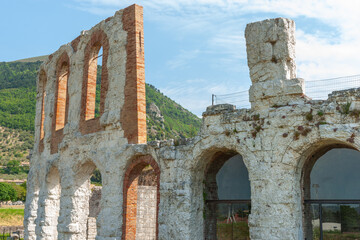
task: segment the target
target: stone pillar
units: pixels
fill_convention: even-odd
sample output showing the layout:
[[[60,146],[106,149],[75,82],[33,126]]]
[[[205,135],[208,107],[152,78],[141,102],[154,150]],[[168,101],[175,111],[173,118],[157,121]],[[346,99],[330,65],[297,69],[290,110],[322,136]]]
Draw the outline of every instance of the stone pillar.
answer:
[[[249,217],[250,237],[251,239],[262,240],[274,239],[293,240],[303,239],[302,235],[301,204],[299,204],[301,198],[300,187],[300,183],[295,175],[295,170],[287,165],[264,163],[262,174],[257,173],[255,178],[251,177],[251,190],[252,200],[251,213]]]
[[[295,49],[295,24],[293,20],[282,18],[276,18],[248,24],[245,31],[248,64],[250,72],[250,77],[252,81],[252,85],[249,91],[249,96],[252,108],[256,110],[276,106],[286,105],[293,101],[299,100],[299,97],[303,95],[304,84],[302,79],[296,78]]]
[[[28,189],[26,202],[25,205],[24,227],[24,239],[31,240],[35,240],[36,238],[35,229],[36,227],[35,220],[37,217],[38,202],[39,194],[38,186],[35,186],[35,185],[34,181],[29,181],[28,184],[27,189]],[[30,171],[29,176],[32,175]],[[29,179],[31,179],[30,176]]]
[[[61,190],[60,183],[60,178],[58,170],[54,168],[49,171],[49,172],[45,182],[42,187],[42,188],[39,200],[38,214],[37,212],[38,217],[36,221],[36,233],[39,239],[48,239],[46,240],[56,239],[58,236],[57,229],[57,225],[59,213],[60,203],[60,194]]]
[[[86,239],[86,234],[87,220],[89,208],[88,207],[90,192],[89,185],[89,181],[83,179],[84,174],[77,174],[81,176],[74,176],[75,174],[70,171],[64,171],[64,174],[61,179],[61,184],[62,188],[61,190],[60,211],[60,215],[58,219],[58,239],[69,240],[81,240]]]

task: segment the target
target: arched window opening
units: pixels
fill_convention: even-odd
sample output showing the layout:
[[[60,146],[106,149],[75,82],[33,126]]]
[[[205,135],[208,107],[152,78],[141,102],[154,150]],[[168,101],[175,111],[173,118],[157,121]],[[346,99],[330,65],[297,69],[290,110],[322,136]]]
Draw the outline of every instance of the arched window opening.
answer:
[[[335,146],[335,147],[323,149],[313,155],[305,166],[303,171],[304,201],[304,227],[306,239],[356,239],[360,238],[360,176],[359,172],[360,166],[360,152],[352,149]]]
[[[68,62],[62,62],[61,65],[60,70],[58,74],[58,84],[57,91],[56,112],[56,120],[55,129],[56,131],[64,128],[66,119],[66,115],[67,95],[67,85],[69,74],[69,67]]]
[[[60,211],[60,198],[61,194],[60,175],[58,170],[56,167],[52,167],[48,174],[46,178],[46,196],[44,206],[44,213],[45,217],[44,221],[40,222],[42,230],[40,231],[44,238],[45,239],[58,239],[58,232],[57,230],[59,213]]]
[[[45,71],[42,70],[40,73],[39,78],[40,87],[41,95],[41,112],[40,129],[40,140],[43,140],[45,134],[44,133],[44,127],[45,111],[45,107],[46,87],[47,79]]]
[[[129,240],[142,239],[145,235],[147,239],[157,239],[158,227],[158,215],[159,193],[159,170],[155,162],[152,159],[151,163],[147,161],[140,162],[129,169],[125,177],[124,184],[124,192],[123,233],[123,239]],[[152,157],[147,156],[148,159]]]
[[[104,130],[104,126],[100,125],[100,118],[105,110],[105,105],[108,88],[108,78],[107,59],[109,55],[109,43],[106,34],[101,29],[92,33],[90,41],[86,45],[84,53],[84,60],[83,83],[81,101],[81,108],[79,129],[82,134],[88,134]]]
[[[205,239],[250,239],[249,235],[248,218],[251,208],[251,203],[250,184],[247,169],[243,161],[242,156],[234,152],[218,152],[213,157],[205,172],[204,191],[203,193],[205,202],[204,216],[205,220],[204,227],[204,231]]]
[[[102,64],[103,48],[101,47],[98,54],[97,61],[97,70],[96,85],[96,89],[95,106],[95,118],[100,116],[100,105],[101,87],[101,78],[102,68]]]
[[[82,234],[81,239],[91,240],[95,240],[97,235],[97,219],[101,209],[102,185],[102,177],[100,171],[96,168],[95,164],[91,162],[87,162],[81,166],[80,170],[77,175],[76,186],[77,184],[77,191],[82,193],[81,194],[76,201],[76,206],[73,207],[76,209],[83,209],[77,213],[78,221],[80,225],[81,233]]]
[[[101,84],[102,63],[103,47],[99,44],[95,44],[92,49],[91,54],[89,59],[89,63],[87,83],[86,104],[85,120],[89,120],[100,116],[100,106]]]

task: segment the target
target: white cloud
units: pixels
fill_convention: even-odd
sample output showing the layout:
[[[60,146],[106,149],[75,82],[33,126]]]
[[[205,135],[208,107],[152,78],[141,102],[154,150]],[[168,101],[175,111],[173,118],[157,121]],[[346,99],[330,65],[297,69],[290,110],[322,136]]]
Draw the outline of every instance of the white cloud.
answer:
[[[245,26],[247,22],[262,20],[264,15],[269,16],[275,15],[293,18],[297,20],[307,20],[311,25],[311,21],[320,23],[319,29],[297,29],[297,62],[298,76],[310,80],[359,74],[360,59],[358,56],[360,52],[360,16],[359,12],[360,6],[360,1],[352,0],[326,0],[320,1],[306,0],[198,0],[153,0],[149,1],[138,1],[137,4],[144,6],[145,20],[154,22],[170,30],[176,29],[178,36],[201,36],[206,39],[202,48],[184,51],[167,63],[169,68],[174,69],[186,66],[194,59],[198,57],[199,52],[216,56],[213,61],[213,65],[218,65],[221,70],[231,70],[240,69],[246,73],[246,56],[244,34]],[[163,89],[164,93],[196,112],[203,103],[200,99],[206,97],[197,90],[187,86],[179,86],[177,81],[176,86],[170,86]],[[94,13],[101,14],[106,10],[113,8],[114,11],[132,4],[132,2],[125,0],[76,0],[77,6]],[[208,94],[232,92],[236,89],[242,88],[247,89],[249,85],[243,85],[236,88],[227,87],[224,82],[211,82],[202,91]],[[312,25],[308,28],[318,27]]]

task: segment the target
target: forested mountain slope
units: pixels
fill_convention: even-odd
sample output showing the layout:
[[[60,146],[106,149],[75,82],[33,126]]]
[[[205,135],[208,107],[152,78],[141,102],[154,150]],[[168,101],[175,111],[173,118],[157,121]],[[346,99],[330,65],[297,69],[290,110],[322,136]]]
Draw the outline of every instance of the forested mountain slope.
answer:
[[[0,62],[0,126],[33,132],[35,115],[36,91],[36,83],[37,71],[42,61],[32,62],[16,62]],[[164,95],[152,85],[146,84],[147,123],[148,127],[148,139],[153,140],[157,139],[160,140],[172,138],[191,137],[195,135],[200,127],[201,121],[198,117],[182,107],[169,98]],[[99,66],[99,72],[99,76],[101,72],[101,66]]]

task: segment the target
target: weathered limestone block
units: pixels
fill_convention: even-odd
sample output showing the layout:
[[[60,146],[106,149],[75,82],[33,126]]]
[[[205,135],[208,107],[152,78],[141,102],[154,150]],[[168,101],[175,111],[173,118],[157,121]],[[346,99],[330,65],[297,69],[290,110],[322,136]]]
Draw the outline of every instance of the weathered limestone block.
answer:
[[[288,104],[297,100],[304,94],[304,80],[296,78],[295,51],[295,24],[291,19],[278,18],[252,23],[247,25],[245,32],[248,62],[250,73],[250,77],[252,81],[252,85],[249,91],[249,96],[252,109],[259,110],[270,107],[274,105],[278,106]]]
[[[295,24],[293,20],[282,18],[276,18],[248,24],[245,30],[248,64],[250,71],[250,76],[253,83],[270,80],[283,79],[291,79],[296,77],[295,52]]]

